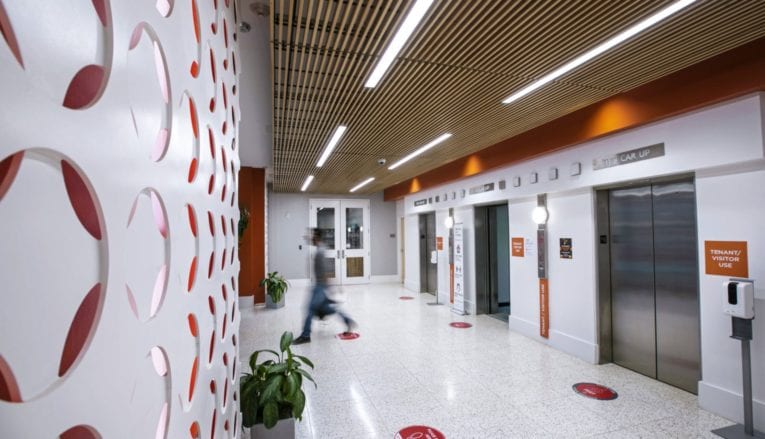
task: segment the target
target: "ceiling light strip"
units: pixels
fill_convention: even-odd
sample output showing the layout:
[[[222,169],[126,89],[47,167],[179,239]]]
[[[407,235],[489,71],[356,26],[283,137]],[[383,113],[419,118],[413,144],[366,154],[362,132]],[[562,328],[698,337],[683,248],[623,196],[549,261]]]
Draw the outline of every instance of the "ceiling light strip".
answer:
[[[375,178],[374,177],[370,177],[357,185],[351,189],[350,190],[351,194],[352,193],[371,182],[375,180]]]
[[[318,161],[316,167],[322,167],[328,158],[339,142],[342,136],[346,130],[348,126],[339,125],[334,132]]]
[[[395,163],[388,168],[389,170],[393,170],[417,156],[423,153],[444,141],[451,137],[453,135],[450,133],[445,133],[434,140],[416,150]]]
[[[653,15],[645,19],[610,39],[576,58],[541,78],[509,96],[501,103],[508,104],[525,96],[551,82],[632,37],[683,9],[697,1],[698,0],[680,0],[665,8]]]
[[[417,0],[396,33],[372,72],[365,84],[365,88],[372,88],[376,87],[399,53],[432,4],[434,0]]]
[[[314,178],[314,176],[313,175],[309,175],[304,182],[301,188],[301,192],[305,192],[310,185]]]

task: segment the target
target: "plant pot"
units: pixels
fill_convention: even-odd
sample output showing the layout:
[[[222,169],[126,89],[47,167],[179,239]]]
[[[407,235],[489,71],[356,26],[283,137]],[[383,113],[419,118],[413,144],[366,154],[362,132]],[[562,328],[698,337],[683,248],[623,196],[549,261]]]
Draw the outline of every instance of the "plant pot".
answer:
[[[284,307],[285,303],[285,295],[282,295],[281,300],[278,302],[273,302],[270,295],[266,294],[266,307],[271,309],[275,309],[279,308]]]
[[[279,420],[275,426],[270,429],[266,429],[263,423],[253,425],[250,430],[251,439],[276,439],[295,438],[295,419],[292,418]]]

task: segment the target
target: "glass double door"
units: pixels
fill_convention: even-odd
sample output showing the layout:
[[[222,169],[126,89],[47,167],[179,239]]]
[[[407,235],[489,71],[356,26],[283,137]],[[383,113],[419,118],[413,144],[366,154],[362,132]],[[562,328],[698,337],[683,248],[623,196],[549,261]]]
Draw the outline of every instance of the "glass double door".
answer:
[[[370,282],[370,250],[371,246],[370,237],[370,204],[369,200],[310,200],[310,209],[309,226],[320,230],[325,244],[328,249],[326,256],[328,260],[330,284],[361,284]],[[311,247],[311,257],[313,261],[315,247]]]

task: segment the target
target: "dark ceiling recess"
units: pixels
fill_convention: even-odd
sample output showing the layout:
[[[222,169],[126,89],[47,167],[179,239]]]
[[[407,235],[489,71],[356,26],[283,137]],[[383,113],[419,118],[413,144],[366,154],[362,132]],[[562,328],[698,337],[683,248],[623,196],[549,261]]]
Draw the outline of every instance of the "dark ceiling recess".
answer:
[[[522,99],[506,106],[500,103],[508,95],[673,2],[668,0],[532,2],[526,0],[436,1],[377,88],[367,89],[363,84],[414,0],[274,0],[271,15],[274,109],[273,189],[278,192],[298,192],[307,175],[316,175],[309,191],[319,193],[344,193],[365,178],[376,177],[361,193],[375,192],[526,131],[611,96],[629,90],[756,39],[765,36],[765,0],[701,1]],[[454,137],[393,171],[377,164],[381,157],[392,163],[448,131]],[[329,137],[340,123],[349,126],[340,143],[322,169],[315,165]]]

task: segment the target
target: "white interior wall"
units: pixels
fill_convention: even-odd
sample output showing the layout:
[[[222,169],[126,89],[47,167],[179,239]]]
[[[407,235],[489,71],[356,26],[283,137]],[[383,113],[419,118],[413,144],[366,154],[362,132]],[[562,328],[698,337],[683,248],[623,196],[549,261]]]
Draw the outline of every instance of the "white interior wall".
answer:
[[[702,406],[725,416],[740,420],[740,354],[736,342],[729,339],[729,320],[719,312],[722,277],[704,275],[703,240],[745,240],[749,242],[750,277],[757,279],[757,312],[763,314],[764,267],[760,264],[765,248],[760,218],[765,217],[764,144],[764,94],[757,93],[589,142],[548,155],[407,196],[404,200],[408,226],[417,231],[416,214],[455,207],[456,217],[466,221],[465,240],[472,240],[472,205],[509,201],[510,237],[536,238],[536,227],[530,216],[538,193],[547,193],[550,216],[548,238],[550,301],[550,339],[539,338],[539,301],[536,259],[511,257],[511,309],[510,328],[591,362],[598,360],[596,295],[597,276],[594,196],[593,188],[648,178],[695,172],[699,229],[702,366],[699,400]],[[664,143],[666,155],[658,158],[595,171],[592,166],[593,160],[660,142]],[[754,382],[758,428],[763,429],[765,376],[756,371],[765,369],[764,325],[755,319],[755,342],[753,346]],[[558,242],[559,237],[571,237],[573,241],[573,260],[560,260]],[[502,180],[506,181],[507,189],[469,195],[469,188]],[[473,258],[474,246],[465,243],[466,279],[475,274],[474,268],[468,260]],[[446,193],[457,195],[437,203],[415,206],[414,202]],[[466,299],[468,312],[475,313],[474,278],[470,281]],[[568,175],[571,163],[581,163],[581,175]],[[551,181],[547,177],[550,167],[558,168],[559,178]],[[533,170],[539,174],[539,183],[531,184],[529,176]],[[515,176],[522,178],[520,187],[512,187]]]
[[[420,292],[420,274],[419,259],[420,255],[419,244],[419,220],[417,215],[410,215],[405,217],[406,232],[405,233],[405,275],[404,286],[411,291],[416,292]]]
[[[757,317],[753,322],[753,339],[751,346],[753,390],[756,427],[761,431],[765,430],[765,373],[765,319],[765,263],[765,242],[761,218],[765,218],[765,164],[760,164],[758,170],[745,170],[739,173],[718,175],[699,174],[696,179],[700,274],[701,339],[702,347],[702,380],[699,386],[699,399],[701,406],[740,422],[744,419],[741,398],[742,388],[740,342],[729,338],[732,320],[721,312],[723,289],[722,284],[728,277],[704,274],[704,241],[748,241],[749,277],[755,280],[755,312]]]
[[[448,244],[449,230],[445,225],[445,221],[448,216],[448,210],[438,210],[436,213],[436,236],[441,238],[443,242],[442,250],[437,251],[438,262],[437,263],[437,291],[439,303],[449,303],[450,283]]]

